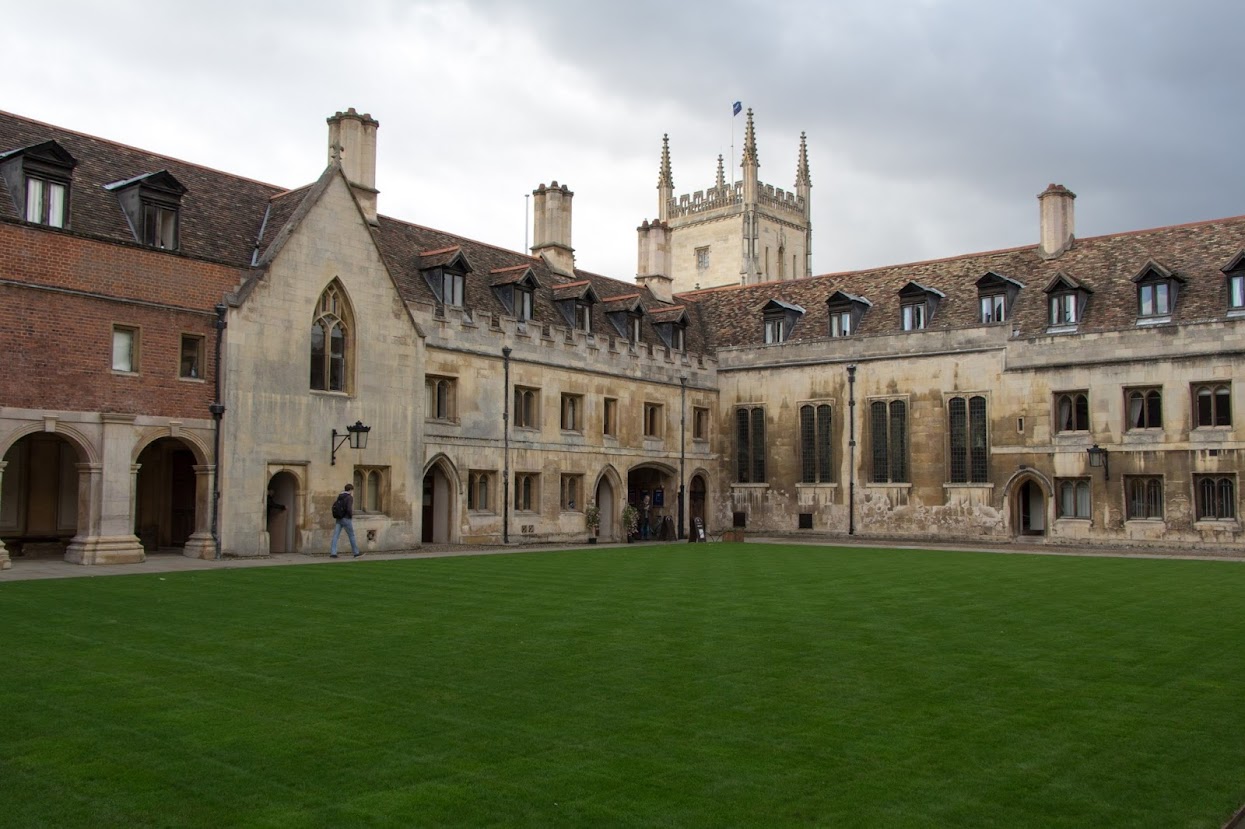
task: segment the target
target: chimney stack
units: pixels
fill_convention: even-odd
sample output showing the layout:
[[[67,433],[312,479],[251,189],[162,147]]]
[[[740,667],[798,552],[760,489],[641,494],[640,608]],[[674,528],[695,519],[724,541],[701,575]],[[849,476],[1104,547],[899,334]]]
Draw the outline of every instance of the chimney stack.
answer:
[[[573,194],[566,185],[559,186],[555,179],[548,188],[542,183],[533,193],[534,225],[532,253],[543,257],[547,265],[554,270],[567,275],[573,275],[575,265],[574,251],[571,245],[572,213],[572,202]]]
[[[1039,253],[1043,259],[1055,259],[1071,247],[1074,240],[1074,200],[1077,196],[1062,185],[1052,184],[1038,196],[1040,207],[1040,236]]]
[[[673,300],[671,268],[672,258],[668,225],[658,219],[650,223],[646,219],[638,229],[638,257],[636,283],[642,287],[647,287],[656,299],[670,304]]]
[[[376,134],[379,123],[368,114],[360,114],[352,107],[345,112],[339,112],[327,119],[329,127],[328,153],[330,162],[339,161],[346,178],[362,207],[368,222],[373,225],[378,224],[378,214],[376,180]]]

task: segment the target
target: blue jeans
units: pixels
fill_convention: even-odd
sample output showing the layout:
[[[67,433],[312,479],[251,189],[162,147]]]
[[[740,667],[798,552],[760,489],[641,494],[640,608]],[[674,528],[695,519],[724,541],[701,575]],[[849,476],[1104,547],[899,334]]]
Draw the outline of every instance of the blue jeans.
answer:
[[[353,522],[351,518],[342,518],[337,520],[331,543],[330,556],[336,556],[339,537],[344,529],[349,539],[353,555],[358,557],[359,551],[353,526]]]

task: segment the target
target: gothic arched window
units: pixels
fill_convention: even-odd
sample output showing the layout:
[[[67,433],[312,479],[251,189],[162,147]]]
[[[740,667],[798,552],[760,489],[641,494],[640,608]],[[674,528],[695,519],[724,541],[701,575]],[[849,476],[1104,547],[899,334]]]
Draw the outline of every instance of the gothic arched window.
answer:
[[[353,347],[351,313],[341,285],[335,280],[325,289],[318,302],[310,333],[310,389],[317,390],[346,392],[349,386]]]

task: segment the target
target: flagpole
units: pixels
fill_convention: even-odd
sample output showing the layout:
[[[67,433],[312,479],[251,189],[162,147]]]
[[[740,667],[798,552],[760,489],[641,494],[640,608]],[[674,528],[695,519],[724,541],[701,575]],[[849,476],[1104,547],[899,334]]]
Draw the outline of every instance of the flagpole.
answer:
[[[731,180],[732,186],[732,190],[734,189],[735,181],[734,148],[734,136],[733,129],[735,114],[733,108],[734,104],[732,102],[731,129],[731,133],[730,156],[727,163],[732,171],[732,176]]]

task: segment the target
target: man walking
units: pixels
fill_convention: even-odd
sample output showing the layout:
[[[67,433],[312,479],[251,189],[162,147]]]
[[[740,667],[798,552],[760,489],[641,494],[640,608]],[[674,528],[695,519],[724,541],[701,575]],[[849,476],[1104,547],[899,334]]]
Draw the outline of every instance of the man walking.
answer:
[[[357,544],[353,523],[353,484],[347,483],[333,504],[332,511],[333,517],[337,520],[331,543],[330,552],[330,558],[337,558],[337,548],[340,535],[344,529],[351,544],[353,558],[358,558],[361,554]]]

